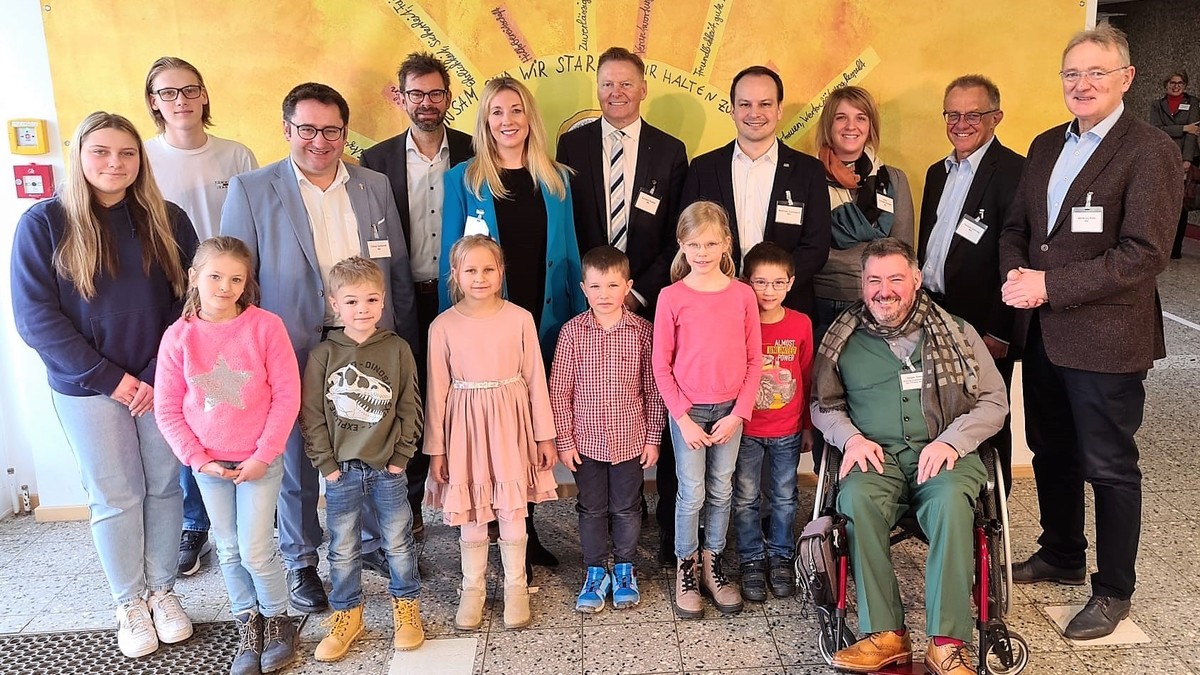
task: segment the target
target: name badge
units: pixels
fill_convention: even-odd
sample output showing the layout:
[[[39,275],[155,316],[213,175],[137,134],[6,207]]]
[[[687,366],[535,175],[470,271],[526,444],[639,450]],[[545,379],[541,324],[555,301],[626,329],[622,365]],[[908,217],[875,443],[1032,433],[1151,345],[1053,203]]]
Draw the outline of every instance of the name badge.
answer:
[[[1180,103],[1178,107],[1178,111],[1187,111],[1191,109],[1190,103]]]
[[[978,244],[984,234],[987,230],[987,225],[981,221],[968,215],[964,214],[955,232],[955,234],[964,238],[973,244]]]
[[[804,208],[803,204],[790,204],[786,202],[779,202],[776,206],[776,223],[785,224],[798,226],[802,225]]]
[[[893,198],[881,193],[876,193],[876,202],[879,209],[888,213],[894,213],[894,202]]]
[[[1071,215],[1071,231],[1077,233],[1103,233],[1103,207],[1098,207],[1085,206],[1083,207],[1073,207]]]
[[[467,216],[464,226],[464,236],[479,235],[491,236],[487,223],[483,219],[483,210],[477,210],[475,216]]]
[[[391,258],[390,243],[386,238],[381,240],[372,240],[368,241],[368,251],[370,259]]]
[[[635,202],[635,207],[651,215],[655,215],[660,203],[661,199],[644,190],[639,190],[638,196]]]
[[[921,389],[923,382],[923,371],[918,371],[912,372],[902,371],[900,374],[900,382],[902,390],[908,390]]]

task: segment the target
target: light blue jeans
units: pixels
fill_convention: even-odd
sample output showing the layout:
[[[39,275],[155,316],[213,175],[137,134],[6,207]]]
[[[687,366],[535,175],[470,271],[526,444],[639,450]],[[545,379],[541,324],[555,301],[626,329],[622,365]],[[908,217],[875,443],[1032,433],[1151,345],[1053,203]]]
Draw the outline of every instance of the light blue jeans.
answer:
[[[331,537],[328,556],[332,586],[329,600],[335,611],[352,609],[362,604],[361,579],[361,555],[364,512],[371,506],[377,517],[382,541],[380,549],[386,556],[390,573],[388,592],[395,598],[414,599],[419,596],[420,586],[416,545],[412,532],[413,516],[407,497],[407,473],[392,474],[385,469],[377,470],[357,459],[338,463],[341,474],[337,481],[326,481],[326,518]]]
[[[725,549],[733,489],[733,479],[741,438],[741,429],[725,443],[695,450],[688,448],[676,421],[671,418],[670,429],[675,455],[675,460],[678,489],[675,516],[675,548],[678,559],[687,558],[699,550],[698,532],[701,508],[705,509],[705,549],[719,554]],[[708,433],[716,422],[732,412],[734,401],[715,404],[694,404],[687,414]]]
[[[283,462],[281,457],[273,461],[262,478],[241,484],[195,472],[194,476],[206,508],[231,606],[231,613],[235,615],[254,610],[265,616],[277,616],[287,610],[288,593],[282,561],[273,533],[275,508],[283,475]]]
[[[52,401],[61,425],[79,465],[82,484],[88,495],[92,536],[114,599],[119,605],[149,592],[173,589],[178,566],[178,549],[182,520],[182,491],[178,482],[180,465],[157,427],[153,412],[140,417],[132,417],[127,407],[105,396],[72,397],[52,391]]]

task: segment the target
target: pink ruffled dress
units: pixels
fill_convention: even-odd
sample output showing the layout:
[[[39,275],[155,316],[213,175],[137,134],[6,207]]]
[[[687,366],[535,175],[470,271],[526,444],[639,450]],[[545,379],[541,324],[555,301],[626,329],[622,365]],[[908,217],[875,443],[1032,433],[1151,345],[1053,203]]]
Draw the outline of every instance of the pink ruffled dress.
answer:
[[[507,301],[496,314],[483,318],[468,317],[453,307],[436,318],[429,329],[428,382],[423,451],[429,455],[446,455],[450,482],[438,484],[431,473],[426,483],[426,504],[443,510],[443,521],[450,526],[525,518],[528,504],[557,499],[557,485],[551,470],[537,470],[537,440],[553,440],[555,432],[546,378],[546,374],[531,313]]]

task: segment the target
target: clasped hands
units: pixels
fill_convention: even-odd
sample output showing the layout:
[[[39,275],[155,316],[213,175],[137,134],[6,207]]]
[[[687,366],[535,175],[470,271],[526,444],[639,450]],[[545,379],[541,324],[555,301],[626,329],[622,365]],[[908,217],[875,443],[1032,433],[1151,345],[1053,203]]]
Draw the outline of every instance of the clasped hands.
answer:
[[[1035,270],[1019,267],[1008,272],[1006,280],[1001,289],[1003,303],[1018,309],[1032,309],[1040,306],[1048,301],[1045,280],[1045,271]]]

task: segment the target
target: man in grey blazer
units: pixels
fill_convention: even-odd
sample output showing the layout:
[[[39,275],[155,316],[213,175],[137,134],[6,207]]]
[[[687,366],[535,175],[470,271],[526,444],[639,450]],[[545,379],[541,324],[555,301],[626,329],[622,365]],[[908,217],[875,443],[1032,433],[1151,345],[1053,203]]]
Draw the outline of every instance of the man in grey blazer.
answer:
[[[1142,422],[1146,371],[1165,354],[1162,318],[1154,277],[1167,266],[1182,189],[1179,150],[1166,134],[1143,122],[1121,100],[1135,77],[1126,39],[1119,30],[1106,25],[1075,35],[1064,52],[1061,75],[1066,106],[1076,119],[1041,134],[1032,143],[1000,243],[1003,301],[1017,309],[1014,343],[1024,346],[1024,404],[1043,529],[1037,553],[1012,568],[1017,583],[1051,581],[1081,586],[1086,580],[1086,539],[1084,533],[1084,481],[1091,483],[1095,499],[1097,572],[1091,576],[1091,598],[1064,630],[1068,639],[1094,639],[1110,634],[1130,610],[1141,521],[1141,475],[1134,435]]]
[[[347,102],[337,91],[323,84],[307,83],[296,86],[283,101],[283,133],[290,146],[290,156],[273,164],[232,178],[222,215],[220,233],[244,240],[254,256],[256,276],[261,288],[261,307],[282,317],[302,370],[310,352],[338,322],[325,297],[326,275],[335,262],[355,254],[373,259],[384,273],[387,300],[379,326],[394,330],[411,344],[417,345],[413,285],[405,239],[392,192],[385,175],[342,162],[350,113]],[[327,608],[327,597],[316,570],[322,533],[317,516],[319,474],[307,458],[298,423],[289,437],[284,457],[284,477],[278,504],[278,531],[288,578],[291,605],[302,612],[316,612]],[[380,555],[378,529],[372,514],[365,512],[363,557]]]

